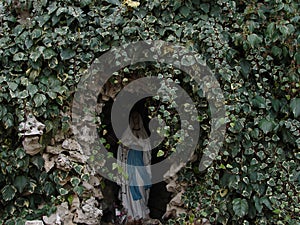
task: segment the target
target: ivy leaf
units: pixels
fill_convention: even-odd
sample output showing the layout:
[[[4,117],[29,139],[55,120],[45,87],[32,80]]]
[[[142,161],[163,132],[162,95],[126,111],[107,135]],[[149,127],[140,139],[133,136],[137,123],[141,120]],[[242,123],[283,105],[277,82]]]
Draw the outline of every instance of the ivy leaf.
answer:
[[[106,0],[106,2],[107,2],[114,5],[121,5],[120,1],[118,0]]]
[[[296,62],[296,64],[300,65],[300,52],[296,52],[294,56],[294,58]]]
[[[272,106],[276,112],[278,112],[280,108],[281,104],[281,101],[277,99],[271,99]]]
[[[28,182],[28,179],[24,176],[18,176],[15,178],[14,185],[16,187],[20,194],[21,193],[22,193]]]
[[[164,155],[164,151],[160,150],[157,152],[157,157],[162,157]]]
[[[92,1],[90,0],[81,0],[80,2],[80,6],[83,7],[87,6],[87,5],[91,4]]]
[[[261,203],[265,205],[268,209],[273,210],[273,208],[270,201],[269,200],[267,196],[265,196],[261,198],[260,201]]]
[[[31,84],[30,83],[27,87],[28,92],[31,97],[33,97],[38,91],[38,89],[36,85]]]
[[[26,207],[28,208],[30,203],[29,202],[27,199],[23,198],[18,198],[17,200],[16,198],[15,205],[16,206],[20,208]],[[15,225],[24,225],[25,220],[22,224],[20,220],[19,219],[19,223],[16,221]]]
[[[76,53],[75,52],[73,49],[67,48],[69,49],[65,49],[61,51],[60,55],[62,60],[67,60],[75,56]]]
[[[15,91],[18,87],[18,83],[17,85],[15,82],[8,82],[8,86],[11,91]]]
[[[49,91],[48,93],[47,91],[47,95],[52,99],[53,99],[57,98],[57,94],[53,92]]]
[[[282,54],[282,49],[274,45],[271,50],[273,55],[277,57],[280,57]]]
[[[42,30],[38,28],[37,28],[33,30],[32,34],[32,38],[34,39],[39,38],[42,34]]]
[[[24,26],[22,25],[18,25],[13,29],[13,33],[15,36],[19,36],[22,32],[24,30]]]
[[[46,100],[46,99],[45,95],[37,93],[34,97],[34,100],[33,98],[36,107],[38,107],[42,105]]]
[[[33,43],[32,39],[29,37],[27,37],[25,41],[25,45],[27,49],[30,49],[32,47]]]
[[[37,22],[39,23],[39,27],[43,27],[43,25],[52,17],[50,15],[46,14],[44,15],[43,15],[36,17]]]
[[[271,36],[274,34],[275,27],[275,24],[276,23],[272,22],[267,26],[267,33],[270,37]]]
[[[60,195],[64,195],[68,194],[69,191],[67,189],[63,188],[59,188],[59,191]]]
[[[17,53],[16,53],[13,58],[13,61],[21,61],[26,59],[25,54],[21,52]]]
[[[48,48],[44,50],[42,54],[45,60],[46,59],[50,59],[55,56],[56,56],[56,52],[52,49],[50,48]]]
[[[32,163],[40,170],[42,170],[42,169],[44,165],[44,158],[43,160],[42,156],[38,155],[36,157],[35,155],[32,159]]]
[[[263,207],[260,201],[260,198],[256,196],[253,196],[253,198],[255,205],[256,210],[260,213],[262,212]]]
[[[4,201],[9,201],[13,199],[17,191],[17,190],[14,186],[10,185],[6,185],[1,191],[2,195]]]
[[[26,90],[24,90],[18,93],[18,98],[23,99],[27,98],[28,96],[28,91]]]
[[[75,171],[79,174],[81,174],[83,169],[83,166],[78,164],[74,164],[73,167]]]
[[[40,52],[36,50],[36,51],[31,52],[30,56],[28,57],[34,62],[36,62],[40,56],[41,54],[41,52]]]
[[[4,105],[0,105],[0,119],[2,119],[7,113],[7,109]]]
[[[19,158],[17,159],[22,159],[23,158],[27,155],[23,148],[18,148],[17,150],[16,148],[15,155]]]
[[[47,196],[49,196],[55,192],[55,188],[53,184],[54,183],[48,182],[46,182],[43,189],[44,189],[45,192]]]
[[[264,98],[261,96],[257,95],[253,100],[252,98],[252,105],[259,108],[266,108],[266,102],[265,98]]]
[[[262,131],[266,134],[270,132],[274,127],[274,122],[266,119],[265,118],[261,120],[258,125],[261,130],[262,128]]]
[[[81,196],[84,190],[83,186],[77,186],[74,188],[74,192],[75,192],[80,196]]]
[[[248,78],[249,74],[251,70],[251,64],[246,60],[241,60],[240,63],[241,68],[241,72],[244,77]]]
[[[239,198],[235,198],[237,199],[234,199],[232,203],[233,205],[233,210],[236,216],[238,216],[240,218],[246,215],[247,215],[249,208],[247,200]]]
[[[204,4],[200,4],[200,7],[202,11],[205,11],[203,12],[207,14],[209,12],[210,8],[210,4],[206,3],[202,3]]]
[[[14,124],[14,117],[11,113],[7,113],[9,114],[6,114],[3,118],[4,125],[6,129],[13,126]]]
[[[74,187],[78,186],[81,181],[78,177],[72,177],[70,181],[73,187]]]
[[[184,55],[181,60],[181,64],[184,66],[191,66],[195,64],[196,63],[195,58],[191,55]]]
[[[262,42],[262,38],[260,37],[256,34],[252,34],[248,35],[247,39],[253,49],[255,47]]]
[[[300,115],[300,98],[295,98],[291,100],[290,105],[292,111],[295,117],[299,117]]]
[[[181,7],[179,11],[180,11],[180,12],[184,17],[188,17],[188,16],[190,13],[190,8],[186,7],[188,6],[185,6]]]

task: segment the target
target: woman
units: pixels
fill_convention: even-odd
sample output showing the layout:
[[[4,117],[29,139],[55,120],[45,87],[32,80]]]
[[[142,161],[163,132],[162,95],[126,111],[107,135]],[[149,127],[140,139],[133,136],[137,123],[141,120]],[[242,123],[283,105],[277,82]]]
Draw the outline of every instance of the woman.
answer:
[[[120,199],[127,214],[127,224],[149,224],[156,224],[156,220],[151,220],[149,216],[149,209],[147,205],[148,203],[149,193],[151,185],[151,172],[150,168],[151,160],[151,148],[147,133],[143,125],[143,121],[141,115],[135,111],[130,115],[129,126],[124,133],[121,139],[119,148],[118,149],[118,159],[119,163],[122,163],[123,174],[118,182],[121,186],[120,193]],[[128,174],[125,177],[124,174]]]

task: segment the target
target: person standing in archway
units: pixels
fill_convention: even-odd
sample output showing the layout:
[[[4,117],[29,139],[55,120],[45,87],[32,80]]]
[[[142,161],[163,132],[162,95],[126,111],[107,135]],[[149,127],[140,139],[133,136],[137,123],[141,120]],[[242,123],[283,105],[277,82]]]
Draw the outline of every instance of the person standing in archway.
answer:
[[[122,136],[117,155],[119,161],[122,165],[123,174],[118,182],[121,186],[119,195],[123,206],[127,214],[127,224],[140,224],[144,223],[151,224],[149,215],[150,211],[147,205],[148,205],[149,194],[151,185],[151,171],[149,166],[151,163],[151,148],[149,139],[146,131],[144,127],[141,115],[137,112],[133,111],[130,116],[129,121],[129,127],[127,128]]]

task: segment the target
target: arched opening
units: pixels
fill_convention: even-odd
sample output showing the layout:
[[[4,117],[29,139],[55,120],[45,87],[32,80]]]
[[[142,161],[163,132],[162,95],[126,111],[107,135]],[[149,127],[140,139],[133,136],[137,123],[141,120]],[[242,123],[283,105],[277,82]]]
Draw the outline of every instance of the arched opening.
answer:
[[[118,194],[120,187],[115,183],[111,181],[104,179],[102,191],[104,197],[103,204],[103,211],[102,224],[118,224],[117,220],[118,212],[122,209],[122,204],[119,199],[119,194]],[[167,183],[163,181],[152,185],[150,189],[150,194],[148,204],[150,211],[150,217],[156,219],[162,220],[162,218],[166,211],[167,205],[171,199],[171,193],[167,191],[166,187]],[[106,132],[99,134],[106,138],[107,143],[108,151],[112,152],[115,158],[117,157],[118,143],[118,139],[115,134],[111,122],[111,114],[112,106],[114,102],[113,99],[109,99],[109,100],[103,103],[101,115],[102,126],[103,126]],[[150,135],[149,124],[148,110],[146,106],[147,99],[142,99],[135,104],[132,110],[137,111],[142,115],[143,122],[147,133]],[[163,157],[157,157],[158,148],[154,148],[152,151],[151,164],[154,164],[164,159]]]

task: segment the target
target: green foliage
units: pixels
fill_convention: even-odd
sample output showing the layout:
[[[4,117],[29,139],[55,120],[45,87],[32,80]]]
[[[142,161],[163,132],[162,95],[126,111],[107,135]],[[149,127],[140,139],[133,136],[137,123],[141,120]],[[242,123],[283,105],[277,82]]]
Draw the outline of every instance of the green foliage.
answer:
[[[42,212],[36,209],[40,199],[46,199],[50,204],[52,195],[66,199],[73,190],[80,195],[83,190],[80,185],[83,166],[75,164],[70,172],[51,170],[48,174],[44,170],[41,156],[29,157],[21,147],[21,138],[16,135],[19,123],[23,121],[27,112],[31,112],[47,126],[42,140],[44,147],[59,130],[68,131],[70,118],[65,116],[70,110],[72,95],[84,69],[96,58],[112,47],[134,41],[152,39],[178,43],[201,54],[217,77],[224,92],[227,114],[227,131],[223,148],[213,165],[204,174],[200,174],[194,164],[180,172],[181,180],[189,185],[184,197],[185,206],[191,214],[179,219],[180,224],[192,217],[208,217],[212,223],[231,224],[299,224],[299,211],[300,171],[299,166],[300,132],[300,100],[299,3],[294,0],[246,1],[216,0],[210,1],[198,0],[140,1],[140,7],[131,7],[114,0],[101,1],[89,0],[79,1],[45,0],[13,1],[5,0],[0,2],[0,167],[1,171],[0,176],[0,222],[7,224],[20,223],[13,217],[28,218],[38,217]],[[207,104],[202,95],[189,77],[169,68],[165,70],[156,70],[152,68],[154,72],[161,72],[163,77],[177,79],[199,105],[197,109],[205,109],[198,114],[203,136],[197,151],[200,160],[201,152],[205,145],[210,125]],[[176,127],[161,130],[168,138],[164,144],[163,153],[170,154],[180,135],[176,136]],[[154,104],[152,109],[172,124],[176,123],[176,113],[162,105]],[[60,180],[71,175],[70,189],[60,186]],[[140,73],[147,74],[149,67],[141,65]],[[183,60],[181,64],[189,64],[190,60]]]

